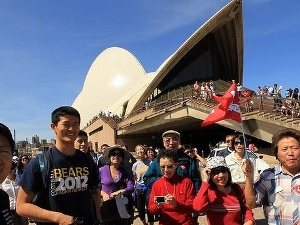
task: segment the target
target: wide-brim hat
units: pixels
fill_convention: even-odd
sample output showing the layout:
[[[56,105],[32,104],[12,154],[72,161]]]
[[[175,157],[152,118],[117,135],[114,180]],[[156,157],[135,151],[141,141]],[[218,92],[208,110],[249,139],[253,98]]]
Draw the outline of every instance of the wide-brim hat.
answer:
[[[225,158],[221,156],[214,156],[216,157],[212,157],[208,159],[207,159],[206,163],[206,167],[210,168],[211,169],[221,166],[228,168],[227,164],[226,163]]]
[[[124,158],[123,156],[122,161],[127,162],[129,161],[131,157],[129,152],[120,146],[118,145],[114,145],[116,146],[113,146],[106,148],[103,155],[104,161],[108,163],[110,162],[110,158],[109,156],[112,151],[119,150],[121,152],[123,152]]]
[[[162,135],[162,137],[164,137],[169,135],[173,135],[178,136],[179,139],[180,137],[180,133],[174,130],[169,130],[165,131]]]

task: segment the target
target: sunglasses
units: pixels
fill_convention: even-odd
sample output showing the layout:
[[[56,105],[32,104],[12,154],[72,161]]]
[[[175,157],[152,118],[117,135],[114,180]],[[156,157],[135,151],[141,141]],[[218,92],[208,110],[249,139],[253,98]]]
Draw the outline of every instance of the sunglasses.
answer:
[[[227,168],[223,166],[219,166],[219,167],[212,168],[211,170],[211,174],[214,175],[221,173],[225,173],[228,172],[228,168]]]
[[[245,144],[242,142],[235,142],[234,145],[237,146],[238,144],[243,145]]]
[[[232,142],[232,140],[226,140],[226,143],[228,143]]]
[[[110,155],[110,156],[115,157],[115,156],[122,157],[123,157],[123,154],[119,152],[112,152]]]
[[[191,151],[185,151],[186,154],[191,154],[193,152]]]
[[[163,165],[159,167],[162,169],[166,169],[164,168],[170,169],[174,168],[174,165]]]

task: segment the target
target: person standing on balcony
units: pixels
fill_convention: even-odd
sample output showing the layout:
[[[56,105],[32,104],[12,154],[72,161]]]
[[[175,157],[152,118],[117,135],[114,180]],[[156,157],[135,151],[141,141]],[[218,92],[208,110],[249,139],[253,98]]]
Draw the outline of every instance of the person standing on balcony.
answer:
[[[194,86],[193,92],[193,96],[195,99],[199,99],[200,87],[198,83],[198,81],[195,81],[194,85],[193,88]]]
[[[238,96],[241,97],[242,95],[243,86],[239,83],[237,83],[237,88]]]

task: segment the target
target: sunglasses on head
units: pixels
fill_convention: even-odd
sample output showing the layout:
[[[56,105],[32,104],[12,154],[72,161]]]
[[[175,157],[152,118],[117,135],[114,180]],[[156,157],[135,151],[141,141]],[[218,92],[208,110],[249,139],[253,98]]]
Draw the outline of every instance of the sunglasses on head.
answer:
[[[227,168],[223,166],[219,166],[219,167],[212,168],[211,170],[211,174],[215,175],[220,173],[224,173],[228,172],[228,168]]]

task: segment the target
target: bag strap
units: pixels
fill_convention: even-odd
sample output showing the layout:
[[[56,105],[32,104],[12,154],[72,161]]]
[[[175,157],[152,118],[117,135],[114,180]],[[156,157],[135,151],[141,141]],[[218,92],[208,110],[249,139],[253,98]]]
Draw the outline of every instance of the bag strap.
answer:
[[[45,151],[43,151],[43,154],[39,154],[38,156],[39,162],[39,166],[42,177],[43,185],[43,186],[45,190],[48,186],[49,182],[49,177],[48,177],[50,173],[50,162],[51,164],[50,153],[51,149]]]
[[[49,206],[49,202],[48,189],[50,181],[49,176],[51,167],[50,169],[50,166],[51,162],[50,155],[50,151],[51,149],[44,151],[42,153],[37,155],[38,159],[39,167],[41,175],[42,181],[42,185],[41,189],[37,192],[33,200],[33,204],[43,208],[48,208]],[[42,223],[36,223],[39,224],[44,224]]]
[[[239,189],[238,184],[234,183],[231,186],[235,193],[240,205],[241,211],[241,224],[244,224],[245,216],[246,212],[246,208],[244,203],[241,197],[242,195],[241,191]]]

